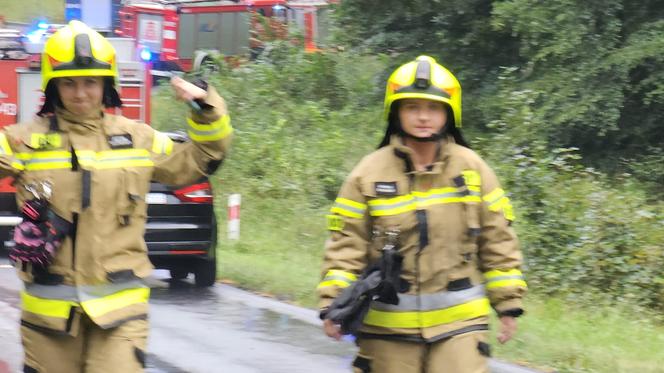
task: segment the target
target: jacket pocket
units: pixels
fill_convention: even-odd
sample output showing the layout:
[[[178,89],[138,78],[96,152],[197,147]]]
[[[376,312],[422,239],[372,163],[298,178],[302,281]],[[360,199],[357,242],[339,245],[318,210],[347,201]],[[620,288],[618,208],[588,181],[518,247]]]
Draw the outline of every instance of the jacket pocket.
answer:
[[[122,169],[120,175],[121,181],[116,203],[118,220],[119,224],[125,226],[131,224],[132,217],[143,218],[146,216],[146,209],[145,198],[149,183],[145,180],[145,176],[140,173],[137,169],[133,168]]]

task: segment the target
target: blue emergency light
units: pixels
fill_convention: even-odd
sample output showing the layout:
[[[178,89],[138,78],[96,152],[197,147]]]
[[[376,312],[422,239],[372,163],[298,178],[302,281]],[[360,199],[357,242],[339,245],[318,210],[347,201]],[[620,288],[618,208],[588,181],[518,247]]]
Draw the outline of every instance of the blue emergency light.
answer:
[[[27,34],[26,36],[30,42],[35,44],[40,42],[43,36],[45,31],[42,29],[37,29]]]
[[[142,48],[139,55],[142,60],[146,62],[150,61],[152,58],[152,53],[149,48],[145,47],[147,48]]]

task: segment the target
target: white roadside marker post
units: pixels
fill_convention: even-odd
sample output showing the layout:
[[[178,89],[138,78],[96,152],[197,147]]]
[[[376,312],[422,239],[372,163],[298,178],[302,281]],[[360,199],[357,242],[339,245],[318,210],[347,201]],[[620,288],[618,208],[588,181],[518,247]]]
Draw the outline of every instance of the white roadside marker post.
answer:
[[[241,194],[230,194],[228,200],[228,240],[239,240],[240,236],[240,216]]]

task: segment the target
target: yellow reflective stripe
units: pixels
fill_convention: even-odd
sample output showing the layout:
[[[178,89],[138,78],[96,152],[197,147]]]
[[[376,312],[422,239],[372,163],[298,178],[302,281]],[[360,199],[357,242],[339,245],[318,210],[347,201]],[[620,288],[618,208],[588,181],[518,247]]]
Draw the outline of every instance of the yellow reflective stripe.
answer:
[[[330,280],[326,281],[320,282],[316,289],[318,289],[326,287],[337,286],[341,288],[345,288],[351,285],[349,284],[352,284],[348,282],[343,280]]]
[[[342,208],[337,206],[333,206],[330,211],[333,213],[336,213],[340,215],[359,219],[363,217],[363,214],[360,214],[352,211],[346,210]]]
[[[25,169],[25,167],[22,163],[14,161],[11,164],[12,167],[16,169],[21,171]]]
[[[187,122],[190,128],[188,132],[189,137],[194,141],[200,142],[209,141],[216,141],[225,138],[233,132],[233,128],[230,124],[230,115],[224,115],[218,120],[208,124],[201,124],[197,123],[190,118],[187,118]]]
[[[409,195],[405,195],[392,198],[378,198],[368,201],[368,206],[387,206],[410,202],[414,199],[412,195],[408,194]]]
[[[512,269],[507,271],[499,270],[493,270],[485,272],[484,275],[485,279],[490,280],[498,277],[509,276],[523,276],[523,274],[521,270],[517,269]]]
[[[343,288],[350,286],[350,284],[357,280],[357,276],[350,272],[339,270],[329,270],[323,279],[317,287],[319,289],[324,287],[337,286]]]
[[[512,279],[508,279],[504,280],[494,281],[487,283],[486,288],[488,289],[492,289],[496,288],[503,287],[517,286],[527,288],[527,284],[524,280]]]
[[[38,151],[40,152],[35,152],[17,153],[15,157],[21,160],[28,161],[35,159],[38,160],[44,160],[61,159],[70,158],[71,154],[69,151]]]
[[[495,202],[499,199],[504,196],[505,193],[503,189],[499,188],[495,189],[484,196],[483,197],[484,201],[485,201],[491,204]]]
[[[329,277],[334,276],[342,277],[347,279],[350,281],[356,281],[357,277],[354,273],[345,271],[332,269],[327,272],[325,277]]]
[[[505,197],[502,197],[497,201],[493,203],[488,206],[489,210],[492,211],[496,212],[510,205],[509,198]]]
[[[508,203],[503,209],[503,213],[506,219],[510,221],[514,221],[515,219],[515,217],[511,203]]]
[[[71,153],[67,151],[38,151],[40,152],[20,153],[16,153],[16,158],[24,163],[24,169],[29,170],[41,170],[56,169],[71,168]]]
[[[139,288],[123,290],[114,294],[100,298],[81,302],[81,305],[89,316],[94,317],[99,317],[116,310],[136,304],[147,303],[149,298],[150,289],[146,287],[147,288]]]
[[[367,207],[367,205],[363,203],[358,202],[348,199],[339,197],[334,201],[341,204],[342,204],[361,210],[365,210]]]
[[[381,210],[371,210],[370,214],[372,215],[370,216],[385,216],[396,215],[410,211],[412,211],[416,209],[416,205],[413,203],[409,203],[409,204],[395,208],[391,209]]]
[[[119,150],[102,151],[96,153],[92,151],[75,151],[81,165],[96,169],[105,169],[129,167],[150,167],[154,164],[150,157],[150,152],[146,149],[117,149]]]
[[[371,207],[370,216],[386,216],[395,215],[434,205],[443,204],[454,203],[481,202],[481,198],[475,194],[464,195],[458,188],[450,187],[444,188],[436,188],[424,192],[414,191],[410,194],[391,198],[379,198],[368,201],[368,205]],[[471,190],[476,191],[477,187],[473,187]]]
[[[367,205],[362,203],[351,200],[344,198],[339,197],[335,201],[335,205],[329,210],[333,213],[336,213],[343,216],[359,219],[363,217],[367,207]]]
[[[93,151],[76,151],[77,158],[81,165],[88,168],[101,169],[132,167],[149,167],[153,166],[149,151],[145,149],[118,149],[120,150],[103,151],[96,153]],[[25,170],[41,170],[71,168],[71,153],[67,151],[38,151],[40,152],[22,153],[17,153],[16,158],[24,163]]]
[[[425,328],[485,316],[490,313],[490,304],[488,299],[484,297],[473,301],[443,309],[430,311],[397,312],[381,311],[370,309],[364,320],[364,324],[382,327],[395,328]]]
[[[77,307],[77,303],[70,301],[51,299],[47,299],[36,297],[24,291],[21,291],[22,309],[28,312],[49,317],[68,319],[72,305]]]
[[[166,134],[159,132],[155,131],[153,141],[152,152],[159,154],[165,154],[167,155],[171,153],[173,146],[173,141]]]
[[[118,160],[110,159],[98,162],[94,166],[94,168],[99,169],[110,169],[114,168],[135,167],[150,167],[154,165],[153,161],[148,158],[136,157]]]
[[[146,149],[119,149],[117,150],[103,151],[96,153],[96,160],[95,158],[94,168],[99,169],[104,169],[128,167],[150,167],[154,165],[150,157],[150,152]]]
[[[527,284],[524,279],[523,273],[518,269],[512,269],[507,271],[497,270],[492,270],[485,273],[484,272],[484,276],[487,281],[486,288],[490,289],[502,287],[514,286],[527,287]]]
[[[0,134],[0,155],[12,155],[13,153],[10,146],[5,134],[1,133]]]
[[[483,200],[489,204],[488,207],[489,210],[494,212],[503,211],[503,214],[507,220],[513,221],[515,219],[512,206],[509,199],[505,194],[504,190],[500,188],[497,188],[483,197]]]
[[[369,214],[372,216],[383,216],[394,215],[414,210],[416,206],[414,202],[415,197],[411,194],[390,198],[379,198],[368,201],[368,204],[371,209]]]
[[[429,199],[422,201],[418,201],[417,204],[418,207],[422,207],[434,205],[439,204],[453,203],[476,202],[481,202],[480,197],[476,196],[469,195],[462,197],[446,197]]]

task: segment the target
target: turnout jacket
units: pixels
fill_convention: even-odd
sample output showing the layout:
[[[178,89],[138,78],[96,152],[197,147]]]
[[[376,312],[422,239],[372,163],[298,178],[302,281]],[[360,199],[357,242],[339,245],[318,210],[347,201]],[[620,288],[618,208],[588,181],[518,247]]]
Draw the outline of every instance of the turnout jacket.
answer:
[[[25,200],[35,197],[23,187],[30,184],[37,185],[46,181],[52,185],[50,209],[71,224],[71,231],[57,251],[53,262],[45,271],[36,271],[27,264],[18,265],[19,276],[26,283],[22,295],[22,323],[28,327],[75,335],[81,312],[73,312],[79,308],[102,328],[109,328],[128,320],[147,317],[149,289],[141,280],[149,275],[152,269],[143,237],[145,226],[147,206],[145,198],[152,180],[172,185],[185,185],[216,171],[228,149],[232,130],[224,101],[210,85],[204,109],[187,119],[190,142],[175,143],[166,135],[145,124],[100,111],[97,117],[82,119],[63,109],[58,109],[51,118],[37,118],[31,122],[8,126],[0,130],[0,177],[11,176],[15,178],[17,204],[20,208]]]
[[[404,145],[396,134],[388,145],[364,157],[345,181],[327,219],[331,237],[326,243],[321,282],[318,286],[321,310],[327,308],[343,289],[359,279],[363,271],[381,258],[381,250],[396,233],[399,253],[403,256],[401,277],[411,285],[407,291],[399,294],[399,304],[394,305],[373,301],[360,329],[360,335],[367,337],[411,339],[430,342],[469,331],[486,329],[491,306],[499,313],[521,311],[526,284],[519,269],[522,259],[515,234],[510,225],[514,218],[510,201],[500,186],[494,173],[478,155],[468,148],[455,144],[451,137],[441,140],[437,158],[427,171],[414,171],[411,159],[412,150]]]

